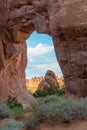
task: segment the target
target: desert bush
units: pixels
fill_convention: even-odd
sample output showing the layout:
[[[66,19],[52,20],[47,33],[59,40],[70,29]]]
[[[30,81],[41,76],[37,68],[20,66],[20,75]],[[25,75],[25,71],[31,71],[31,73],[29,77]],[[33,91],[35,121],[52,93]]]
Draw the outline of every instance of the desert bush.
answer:
[[[63,97],[65,98],[61,97],[63,98],[59,98],[58,102],[54,103],[56,102],[51,102],[47,104],[42,104],[35,112],[35,114],[39,121],[40,120],[45,120],[47,119],[48,121],[52,121],[56,119],[57,120],[64,122],[69,122],[74,119],[78,117],[83,118],[87,118],[87,99],[79,99],[67,98]]]
[[[39,124],[39,123],[38,119],[34,116],[29,116],[31,117],[27,117],[24,121],[24,123],[26,130],[33,129],[35,129]]]
[[[0,101],[0,117],[9,117],[9,116],[14,114],[14,113],[4,101]]]
[[[51,96],[47,95],[49,96],[37,98],[37,102],[32,102],[31,105],[31,111],[33,111],[33,112],[38,109],[41,105],[50,103],[54,102],[55,103],[59,101],[59,97],[56,95],[49,95]]]
[[[14,113],[14,117],[17,119],[21,119],[25,117],[24,116],[26,112],[23,108],[19,107],[14,107],[16,108],[13,108]]]
[[[59,97],[56,95],[47,95],[46,97],[38,98],[38,101],[40,102],[47,103],[45,104],[53,102],[58,102],[59,101]]]
[[[55,103],[58,102],[58,96],[54,95],[49,96],[48,94],[48,96],[40,98],[37,98],[37,102],[32,102],[31,105],[31,111],[33,111],[33,112],[37,110],[41,105],[50,103],[55,102]]]
[[[37,101],[39,102],[35,102],[31,103],[32,110],[34,111],[40,107],[44,102],[42,101]]]
[[[16,121],[12,119],[6,119],[1,123],[0,124],[0,130],[24,130],[25,128],[24,124]]]
[[[18,107],[19,108],[23,108],[22,104],[18,102],[17,98],[15,97],[13,97],[9,96],[7,100],[7,105],[12,109],[16,107],[17,108]]]
[[[33,103],[32,102],[31,108],[32,106],[32,116],[30,116],[26,119],[25,123],[26,127],[26,130],[33,128],[35,129],[38,125],[40,122],[47,121],[50,123],[54,123],[56,121],[54,120],[59,121],[66,123],[69,123],[70,122],[76,118],[82,118],[87,119],[87,98],[68,98],[64,96],[60,97],[59,97],[56,95],[50,95],[52,96],[47,96],[42,98],[38,98],[38,101]]]
[[[28,113],[32,111],[32,110],[31,106],[29,106],[24,109],[25,113]]]
[[[19,119],[24,118],[25,110],[23,108],[22,104],[18,102],[18,101],[16,97],[13,97],[9,96],[7,101],[7,105],[12,109],[14,113],[14,117],[17,119]]]
[[[65,88],[60,89],[53,86],[50,86],[52,87],[45,86],[42,92],[41,90],[36,90],[34,94],[33,92],[33,96],[37,98],[38,97],[44,97],[48,95],[58,94],[56,95],[61,96],[65,95]]]

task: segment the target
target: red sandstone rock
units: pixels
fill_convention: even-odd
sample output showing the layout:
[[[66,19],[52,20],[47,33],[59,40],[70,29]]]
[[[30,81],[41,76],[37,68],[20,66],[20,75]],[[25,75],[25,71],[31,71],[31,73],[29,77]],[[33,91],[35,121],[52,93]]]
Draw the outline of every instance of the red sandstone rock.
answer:
[[[19,0],[14,0],[16,1],[11,0],[3,1],[5,0],[0,0],[0,99],[7,99],[8,95],[10,95],[17,96],[21,101],[23,103],[27,102],[28,104],[30,101],[30,97],[25,86],[25,69],[27,60],[26,59],[26,50],[25,41],[33,31],[37,31],[40,33],[44,33],[48,34],[52,36],[55,50],[56,54],[58,60],[64,76],[67,93],[75,95],[79,97],[83,97],[87,96],[87,26],[87,1],[85,0],[30,0],[25,0],[27,1]],[[34,100],[33,96],[31,100]]]
[[[54,72],[50,70],[48,70],[45,75],[44,79],[42,80],[38,86],[38,90],[41,90],[42,91],[45,86],[49,87],[53,86],[59,88],[59,85],[57,81],[56,76]]]
[[[31,92],[35,92],[36,89],[37,91],[38,86],[43,79],[43,77],[35,77],[31,79],[26,79],[26,83],[27,89],[33,91]],[[64,87],[64,78],[62,77],[56,77],[58,83],[60,88]]]
[[[39,84],[43,79],[43,77],[35,77],[31,79],[27,79],[26,82],[27,89],[33,91],[31,92],[35,92],[37,89]]]

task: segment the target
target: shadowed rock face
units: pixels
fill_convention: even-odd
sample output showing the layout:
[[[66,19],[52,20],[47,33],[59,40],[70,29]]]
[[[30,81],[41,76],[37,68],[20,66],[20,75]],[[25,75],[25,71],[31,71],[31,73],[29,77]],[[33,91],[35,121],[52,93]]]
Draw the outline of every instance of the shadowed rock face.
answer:
[[[26,59],[26,48],[25,41],[29,36],[35,30],[40,33],[45,33],[51,35],[53,38],[54,46],[57,58],[65,78],[66,90],[68,94],[73,94],[79,97],[82,96],[82,97],[87,96],[87,17],[87,1],[85,0],[25,0],[27,1],[19,0],[10,0],[4,1],[6,0],[0,0],[0,98],[7,99],[8,95],[17,96],[20,101],[25,104],[29,102],[34,99],[28,93],[25,86],[25,69],[27,60]]]

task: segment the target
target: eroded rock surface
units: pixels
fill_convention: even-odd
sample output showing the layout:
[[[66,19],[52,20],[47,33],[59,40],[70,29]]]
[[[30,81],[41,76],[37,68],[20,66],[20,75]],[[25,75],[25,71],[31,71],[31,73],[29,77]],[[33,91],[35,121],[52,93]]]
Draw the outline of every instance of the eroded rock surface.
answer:
[[[69,94],[73,94],[77,96],[83,96],[81,97],[87,96],[87,17],[87,1],[85,0],[30,0],[25,0],[27,1],[19,0],[0,0],[0,98],[4,98],[5,99],[10,95],[17,96],[20,101],[26,104],[25,102],[30,102],[30,97],[28,93],[27,92],[25,85],[25,69],[27,60],[26,59],[26,48],[25,41],[29,36],[35,30],[40,33],[45,33],[51,35],[53,38],[54,46],[57,58],[59,62],[61,68],[64,75],[67,93]],[[31,100],[34,100],[32,96]]]
[[[53,86],[59,88],[59,85],[57,81],[56,76],[54,72],[50,70],[48,70],[45,75],[44,79],[40,82],[38,86],[38,90],[41,90],[42,91],[44,87],[47,87],[45,86],[49,87]]]

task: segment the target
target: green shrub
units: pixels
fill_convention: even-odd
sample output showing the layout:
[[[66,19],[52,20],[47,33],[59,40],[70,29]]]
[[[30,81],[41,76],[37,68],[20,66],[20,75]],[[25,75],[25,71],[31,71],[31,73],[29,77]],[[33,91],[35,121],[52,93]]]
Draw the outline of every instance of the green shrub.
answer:
[[[20,107],[16,107],[14,108],[13,109],[14,113],[14,117],[17,119],[21,119],[24,118],[25,112],[26,111],[22,108]]]
[[[65,89],[64,88],[60,89],[53,86],[50,87],[46,86],[45,86],[43,90],[44,91],[38,90],[34,92],[36,93],[33,93],[33,96],[37,98],[38,97],[44,97],[48,95],[58,94],[56,95],[61,96],[65,95]]]
[[[14,113],[4,101],[0,101],[0,117],[9,117],[9,116],[14,114]]]
[[[21,108],[23,108],[22,104],[18,102],[17,98],[15,97],[13,97],[9,96],[7,101],[7,105],[12,109],[16,107]]]

